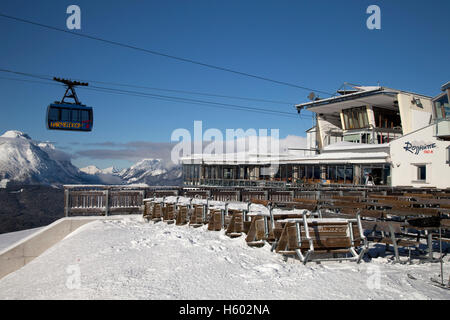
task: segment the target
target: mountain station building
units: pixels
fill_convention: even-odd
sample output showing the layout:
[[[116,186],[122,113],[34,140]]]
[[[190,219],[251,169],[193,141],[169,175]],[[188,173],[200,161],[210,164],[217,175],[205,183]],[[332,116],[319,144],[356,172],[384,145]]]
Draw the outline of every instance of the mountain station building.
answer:
[[[392,186],[450,188],[450,109],[449,104],[450,82],[441,87],[442,93],[434,98],[415,93],[378,86],[355,86],[348,90],[338,91],[338,95],[325,99],[318,99],[295,106],[299,113],[303,110],[309,110],[315,114],[316,122],[315,126],[306,131],[307,146],[303,153],[292,149],[278,155],[264,154],[251,154],[242,161],[239,157],[207,156],[195,154],[182,159],[184,184],[188,186],[291,186],[308,184],[347,185],[381,185]],[[266,169],[276,162],[278,170]]]

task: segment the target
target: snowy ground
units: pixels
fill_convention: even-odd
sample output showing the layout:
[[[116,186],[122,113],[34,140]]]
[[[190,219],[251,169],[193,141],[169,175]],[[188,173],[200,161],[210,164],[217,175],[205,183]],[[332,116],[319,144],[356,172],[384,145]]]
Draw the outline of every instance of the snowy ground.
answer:
[[[198,228],[171,225],[161,222],[156,224],[144,222],[140,216],[125,216],[119,220],[96,221],[85,225],[24,267],[0,280],[0,299],[450,299],[450,291],[433,286],[428,279],[439,274],[439,264],[433,263],[406,265],[391,264],[388,258],[379,258],[359,264],[352,262],[330,262],[319,264],[311,263],[305,266],[292,259],[285,263],[280,255],[270,252],[269,244],[262,248],[251,248],[247,246],[243,237],[232,239],[219,232],[207,231],[206,226]],[[448,279],[448,257],[444,266]]]

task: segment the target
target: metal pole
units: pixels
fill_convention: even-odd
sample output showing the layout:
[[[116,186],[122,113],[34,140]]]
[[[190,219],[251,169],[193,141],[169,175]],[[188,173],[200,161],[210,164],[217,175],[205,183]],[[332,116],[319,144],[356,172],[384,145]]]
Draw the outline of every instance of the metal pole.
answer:
[[[442,286],[444,286],[443,271],[443,265],[442,248],[442,242],[441,225],[439,228],[440,250],[440,260],[441,276],[441,282]]]
[[[432,240],[432,234],[429,230],[425,231],[427,232],[427,239],[428,249],[429,259],[433,260]]]
[[[264,222],[264,228],[265,238],[267,239],[269,237],[269,233],[268,220],[267,216],[264,216],[263,220]]]

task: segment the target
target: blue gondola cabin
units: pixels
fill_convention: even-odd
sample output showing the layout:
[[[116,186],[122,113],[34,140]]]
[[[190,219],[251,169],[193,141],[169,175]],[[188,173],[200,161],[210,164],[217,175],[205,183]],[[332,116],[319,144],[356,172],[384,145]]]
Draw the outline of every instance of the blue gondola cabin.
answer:
[[[47,113],[47,128],[51,130],[85,131],[91,131],[93,126],[93,111],[92,107],[88,107],[83,105],[78,104],[62,103],[53,103],[48,106]]]

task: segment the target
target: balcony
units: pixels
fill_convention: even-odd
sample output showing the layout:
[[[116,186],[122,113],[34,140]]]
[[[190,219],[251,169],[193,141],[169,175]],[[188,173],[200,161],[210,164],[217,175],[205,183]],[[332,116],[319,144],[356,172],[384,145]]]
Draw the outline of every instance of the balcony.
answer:
[[[348,130],[344,131],[343,136],[343,140],[350,142],[372,144],[379,144],[388,143],[402,136],[402,127],[396,127],[394,128],[369,128]]]
[[[435,122],[435,136],[438,138],[445,140],[450,140],[450,118],[440,118],[442,119],[437,119]]]

